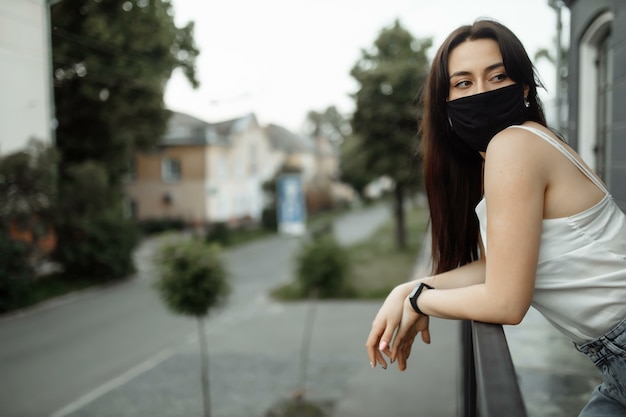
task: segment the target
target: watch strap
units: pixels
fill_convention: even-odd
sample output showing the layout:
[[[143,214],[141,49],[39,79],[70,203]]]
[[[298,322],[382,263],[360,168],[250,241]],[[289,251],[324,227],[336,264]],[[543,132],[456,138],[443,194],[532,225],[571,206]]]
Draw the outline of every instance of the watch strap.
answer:
[[[417,302],[419,296],[424,289],[425,288],[429,289],[433,289],[435,288],[423,282],[422,282],[418,284],[417,284],[414,290],[410,296],[409,295],[409,300],[411,305],[415,311],[417,313],[421,315],[426,315],[424,312],[419,309]]]

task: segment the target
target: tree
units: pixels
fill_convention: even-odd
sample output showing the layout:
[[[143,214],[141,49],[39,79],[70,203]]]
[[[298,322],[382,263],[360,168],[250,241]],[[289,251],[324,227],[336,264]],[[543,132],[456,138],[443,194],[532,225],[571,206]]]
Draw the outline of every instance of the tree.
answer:
[[[353,134],[350,119],[345,117],[337,110],[335,106],[330,106],[324,112],[309,111],[305,124],[305,131],[311,136],[316,137],[320,135],[324,135],[330,139],[333,144],[337,147],[340,160],[340,176],[342,181],[352,186],[359,194],[363,194],[363,190],[367,184],[376,178],[372,173],[368,171],[365,165],[363,156],[358,147],[358,140]]]
[[[57,194],[56,171],[57,155],[54,148],[36,140],[31,140],[26,149],[4,156],[0,160],[0,214],[0,232],[8,234],[8,228],[12,225],[19,225],[20,229],[28,231],[31,238],[26,244],[26,256],[36,264],[40,257],[39,250],[39,241],[46,234],[52,220]]]
[[[123,179],[131,164],[131,158],[137,150],[147,151],[156,147],[166,129],[169,113],[164,107],[163,96],[166,83],[175,69],[181,68],[194,87],[198,85],[195,75],[195,60],[199,52],[194,43],[192,22],[181,28],[175,26],[172,6],[169,0],[64,0],[51,7],[55,107],[57,120],[56,143],[60,156],[59,173],[59,198],[62,208],[57,218],[58,258],[66,269],[76,272],[89,271],[89,262],[106,263],[108,268],[96,271],[102,276],[118,277],[132,270],[133,233],[120,236],[122,242],[110,231],[125,230],[129,223],[123,212]],[[96,177],[93,181],[101,195],[90,189],[90,177],[81,174],[93,173]]]
[[[25,149],[0,158],[0,231],[0,313],[26,305],[35,276],[35,266],[43,258],[40,249],[40,239],[45,235],[49,228],[56,196],[56,154],[53,147],[36,140],[31,140]],[[18,241],[11,233],[11,228],[16,226],[25,233]]]
[[[132,252],[139,240],[138,228],[134,222],[124,217],[122,205],[112,205],[111,201],[120,201],[120,189],[111,185],[108,172],[100,162],[88,161],[83,163],[70,165],[67,170],[65,179],[60,185],[60,194],[65,197],[58,202],[55,222],[59,243],[51,256],[63,266],[67,276],[81,279],[88,278],[95,281],[106,281],[130,276],[134,271]]]
[[[351,74],[356,80],[360,87],[355,95],[356,107],[352,120],[352,126],[355,136],[353,140],[358,141],[353,150],[362,158],[363,169],[375,176],[388,175],[395,183],[394,196],[394,217],[396,221],[396,241],[399,248],[406,247],[406,230],[404,211],[404,203],[409,191],[418,189],[420,179],[416,155],[418,112],[417,105],[417,97],[427,77],[429,62],[426,51],[432,46],[432,39],[416,39],[396,21],[391,27],[382,30],[370,51],[363,50],[361,57],[352,69]]]
[[[100,161],[108,169],[112,183],[118,183],[128,168],[130,158],[135,150],[149,150],[157,144],[165,130],[169,114],[163,103],[164,88],[174,69],[181,67],[194,87],[198,85],[195,75],[195,59],[199,52],[194,43],[192,21],[182,28],[175,27],[172,6],[168,0],[65,0],[54,5],[51,12],[52,28],[55,106],[58,125],[56,133],[57,145],[62,156],[61,174],[64,176],[67,166],[87,160]]]
[[[225,302],[230,290],[227,280],[228,272],[222,262],[218,247],[214,245],[209,245],[198,239],[193,239],[185,242],[173,242],[162,247],[160,252],[159,263],[162,269],[161,276],[156,283],[156,287],[162,299],[168,308],[175,313],[194,317],[197,319],[201,353],[204,417],[210,417],[210,406],[209,383],[206,336],[204,326],[204,322],[211,308],[221,305]]]
[[[377,178],[377,175],[368,169],[367,162],[368,155],[366,151],[361,145],[362,140],[357,135],[349,135],[343,141],[340,148],[340,157],[341,177],[343,181],[349,184],[362,196],[366,187],[369,183]]]
[[[351,132],[351,128],[349,120],[340,113],[335,106],[330,106],[321,113],[313,110],[308,112],[305,124],[306,125],[305,129],[309,135],[313,137],[324,136],[328,137],[332,143],[337,146],[341,144],[347,135],[348,136]]]

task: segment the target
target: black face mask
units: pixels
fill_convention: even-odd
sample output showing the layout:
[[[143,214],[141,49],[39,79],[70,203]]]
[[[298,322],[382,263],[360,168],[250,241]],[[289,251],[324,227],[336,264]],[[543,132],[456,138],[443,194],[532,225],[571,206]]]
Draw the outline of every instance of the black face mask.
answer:
[[[466,144],[475,151],[485,151],[491,139],[500,131],[512,125],[520,124],[528,120],[527,108],[524,103],[524,90],[521,84],[517,83],[502,88],[457,99],[447,102],[448,117],[454,133]]]

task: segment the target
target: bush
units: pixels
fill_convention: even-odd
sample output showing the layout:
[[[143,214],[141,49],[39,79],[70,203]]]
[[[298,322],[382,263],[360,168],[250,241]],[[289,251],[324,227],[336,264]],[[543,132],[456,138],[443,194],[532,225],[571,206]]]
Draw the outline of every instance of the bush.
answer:
[[[184,230],[186,226],[185,220],[178,218],[170,218],[168,219],[150,219],[142,220],[139,224],[139,228],[142,234],[147,235],[155,234],[164,232],[169,231],[177,231]]]
[[[53,258],[62,265],[66,274],[73,276],[96,281],[103,281],[127,277],[135,272],[133,260],[133,251],[139,241],[139,232],[136,224],[114,213],[102,213],[78,218],[72,218],[64,219],[58,226],[58,244],[53,254]]]
[[[345,289],[349,268],[349,261],[347,251],[341,246],[337,242],[331,235],[324,235],[319,238],[310,242],[303,247],[298,255],[297,262],[297,273],[299,282],[303,290],[309,295],[313,289],[319,290],[319,297],[324,298],[329,298],[339,295],[341,291]]]
[[[28,251],[25,244],[9,239],[3,235],[0,239],[0,313],[6,312],[20,307],[25,305],[30,293],[30,289],[34,278],[34,271],[28,261]]]
[[[219,249],[216,245],[209,245],[198,239],[192,239],[186,242],[163,245],[159,253],[158,262],[162,269],[161,276],[155,285],[163,301],[171,311],[180,314],[198,317],[205,316],[212,307],[222,304],[230,292],[227,280],[228,273],[220,258]]]
[[[231,243],[231,231],[226,222],[217,222],[212,224],[207,233],[205,239],[207,243],[217,243],[221,245],[226,246]]]
[[[276,207],[271,206],[263,209],[262,214],[261,223],[264,229],[272,231],[277,231],[278,227],[277,212]]]

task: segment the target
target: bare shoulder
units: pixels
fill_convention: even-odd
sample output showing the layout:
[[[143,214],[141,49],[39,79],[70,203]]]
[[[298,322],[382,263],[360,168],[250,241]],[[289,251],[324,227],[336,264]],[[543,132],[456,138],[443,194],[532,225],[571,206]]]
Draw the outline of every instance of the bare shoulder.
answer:
[[[525,129],[509,128],[498,133],[489,144],[485,158],[485,170],[486,178],[490,172],[492,173],[497,172],[501,175],[506,172],[511,173],[517,173],[524,176],[539,177],[544,177],[549,170],[552,150],[552,146],[534,133]],[[552,135],[545,127],[541,129],[546,133]]]

